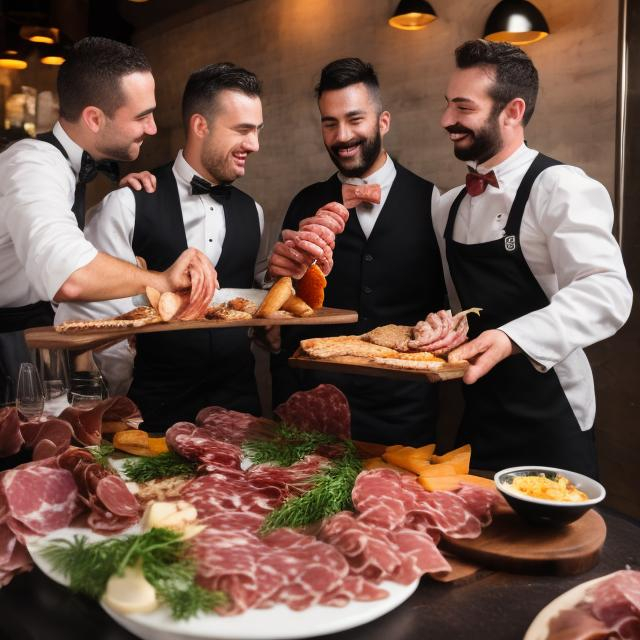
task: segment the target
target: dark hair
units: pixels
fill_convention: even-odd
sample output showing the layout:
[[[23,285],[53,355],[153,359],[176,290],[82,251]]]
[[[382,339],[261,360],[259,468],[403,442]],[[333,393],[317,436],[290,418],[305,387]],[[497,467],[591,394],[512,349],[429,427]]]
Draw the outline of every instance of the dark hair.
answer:
[[[182,113],[184,128],[188,130],[189,122],[192,115],[197,114],[203,115],[209,123],[215,112],[217,95],[224,90],[229,90],[241,92],[251,97],[260,97],[262,90],[261,84],[254,73],[228,62],[209,65],[192,73],[188,80],[183,94],[182,105]]]
[[[57,81],[61,117],[71,122],[77,121],[86,106],[95,106],[104,111],[107,116],[111,117],[117,109],[125,103],[120,81],[122,77],[137,72],[151,72],[151,67],[147,59],[139,49],[110,39],[98,37],[87,37],[77,42],[59,71]]]
[[[359,83],[363,83],[367,88],[371,96],[378,104],[380,112],[382,107],[379,83],[376,73],[372,65],[364,62],[358,58],[343,58],[334,61],[328,64],[322,69],[319,83],[315,86],[315,92],[318,99],[326,91],[340,89]]]
[[[498,42],[476,39],[464,43],[455,50],[456,63],[458,68],[463,69],[479,66],[488,66],[495,67],[496,73],[495,80],[489,93],[495,103],[494,111],[498,113],[514,98],[522,98],[526,106],[523,118],[523,125],[527,124],[534,112],[539,83],[537,71],[532,61],[523,50],[506,42]]]

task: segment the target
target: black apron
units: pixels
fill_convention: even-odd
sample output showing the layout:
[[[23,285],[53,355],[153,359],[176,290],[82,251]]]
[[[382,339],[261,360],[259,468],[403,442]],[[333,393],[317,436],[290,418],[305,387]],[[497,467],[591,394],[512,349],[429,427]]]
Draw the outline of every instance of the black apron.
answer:
[[[520,353],[506,358],[475,383],[464,387],[465,409],[458,437],[458,443],[470,443],[472,447],[472,466],[481,469],[499,470],[506,467],[524,465],[543,465],[564,468],[594,477],[598,474],[593,429],[582,432],[554,369],[544,373],[537,372],[525,355]],[[497,328],[515,319],[547,306],[549,300],[531,271],[523,255],[520,243],[520,228],[525,207],[534,181],[543,170],[561,163],[539,153],[525,175],[515,197],[502,239],[471,245],[462,244],[453,240],[453,230],[459,206],[466,193],[464,188],[452,205],[445,230],[446,256],[452,280],[463,308],[478,307],[483,308],[480,317],[471,319],[469,337],[473,338],[485,330]]]

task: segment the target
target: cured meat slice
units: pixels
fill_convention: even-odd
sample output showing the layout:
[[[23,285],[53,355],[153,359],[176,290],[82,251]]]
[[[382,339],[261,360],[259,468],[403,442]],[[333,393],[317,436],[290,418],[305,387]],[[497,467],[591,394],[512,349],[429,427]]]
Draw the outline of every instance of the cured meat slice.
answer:
[[[42,459],[60,454],[69,448],[73,433],[73,429],[70,423],[65,420],[57,418],[50,418],[41,422],[32,421],[21,424],[21,431],[25,442],[25,446],[33,449],[33,459],[36,460]]]
[[[212,432],[205,427],[200,427],[188,422],[178,422],[168,429],[166,433],[167,445],[174,451],[188,460],[200,462],[210,465],[219,465],[239,469],[243,456],[242,450],[236,445],[218,440]]]
[[[353,575],[347,575],[338,588],[324,595],[321,599],[320,604],[327,606],[343,607],[353,600],[362,601],[370,601],[382,599],[389,595],[387,591],[379,587],[361,576]]]
[[[96,496],[109,511],[117,516],[129,518],[137,518],[140,508],[135,496],[131,493],[122,479],[115,475],[107,475],[98,482],[96,489]]]
[[[268,463],[255,465],[248,469],[246,475],[250,482],[257,486],[278,486],[288,493],[299,493],[308,489],[313,483],[314,478],[320,473],[322,469],[328,466],[330,462],[327,458],[317,455],[309,455],[289,467],[282,467]]]
[[[4,586],[10,582],[15,575],[30,570],[33,565],[32,561],[24,545],[19,542],[7,524],[0,524],[0,587]]]
[[[504,499],[497,491],[469,484],[463,484],[455,493],[464,500],[467,508],[480,522],[483,527],[488,526],[492,520],[492,515],[497,506],[505,503]]]
[[[102,424],[103,418],[113,421],[125,419],[140,415],[136,405],[130,400],[121,396],[115,396],[99,402],[95,407],[88,410],[83,410],[72,407],[68,407],[60,414],[60,418],[69,422],[73,428],[74,436],[80,443],[89,446],[99,444],[102,438]]]
[[[245,440],[249,439],[253,430],[273,427],[275,423],[266,419],[216,406],[203,408],[196,416],[196,425],[207,428],[216,439],[240,446]]]
[[[348,439],[350,435],[351,416],[347,399],[337,387],[329,384],[322,384],[309,391],[300,391],[292,394],[286,402],[279,405],[274,411],[284,422],[305,430],[313,430],[333,435],[342,439]]]
[[[68,526],[77,512],[76,503],[78,492],[72,474],[63,469],[57,469],[41,466],[32,466],[10,470],[3,475],[2,483],[11,517],[26,526],[35,533],[43,535],[54,530]]]
[[[15,407],[5,407],[0,410],[0,457],[4,457],[13,455],[19,452],[24,442],[24,439],[20,429],[21,422]]]

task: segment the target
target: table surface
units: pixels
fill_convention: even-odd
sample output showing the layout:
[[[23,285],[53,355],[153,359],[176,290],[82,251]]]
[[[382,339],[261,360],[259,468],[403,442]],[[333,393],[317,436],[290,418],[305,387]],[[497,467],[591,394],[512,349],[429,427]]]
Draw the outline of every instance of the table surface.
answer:
[[[351,630],[322,637],[328,640],[487,640],[522,640],[528,626],[541,609],[560,594],[581,583],[626,567],[640,570],[640,523],[606,509],[600,509],[609,529],[599,564],[588,572],[577,576],[559,577],[518,575],[482,570],[472,576],[453,583],[439,583],[425,577],[412,597],[399,607],[378,620]],[[6,587],[0,590],[0,640],[134,640],[134,636],[112,621],[95,602],[72,594],[69,590],[58,585],[36,569],[30,573],[19,575]]]

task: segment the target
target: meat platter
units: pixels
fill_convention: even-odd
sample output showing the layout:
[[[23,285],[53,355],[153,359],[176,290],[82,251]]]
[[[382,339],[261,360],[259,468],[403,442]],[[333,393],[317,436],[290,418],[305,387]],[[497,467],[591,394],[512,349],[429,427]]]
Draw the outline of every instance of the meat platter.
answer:
[[[315,311],[313,315],[304,317],[256,318],[231,320],[211,319],[185,321],[179,320],[145,325],[138,327],[104,328],[89,328],[76,332],[59,333],[52,327],[37,327],[25,330],[25,340],[30,348],[64,348],[74,350],[87,350],[122,339],[133,334],[196,329],[222,329],[226,328],[283,325],[309,325],[355,323],[358,317],[355,311],[324,307]]]
[[[122,615],[103,605],[103,609],[119,624],[135,635],[145,640],[192,640],[196,638],[215,638],[255,640],[270,640],[290,638],[301,638],[334,633],[361,625],[376,619],[399,606],[414,593],[419,581],[406,586],[391,582],[382,583],[389,594],[385,599],[368,602],[353,601],[343,608],[329,607],[317,605],[301,611],[293,611],[284,605],[277,605],[268,609],[251,609],[238,616],[225,617],[214,615],[201,615],[186,621],[177,621],[170,616],[168,609],[162,608],[150,613]],[[89,535],[97,541],[101,536],[79,528],[66,528],[52,533],[45,537],[32,538],[28,543],[28,549],[38,568],[51,579],[66,586],[65,580],[51,568],[50,563],[42,557],[40,550],[53,538],[72,540],[74,535]],[[137,526],[127,532],[136,532]]]

